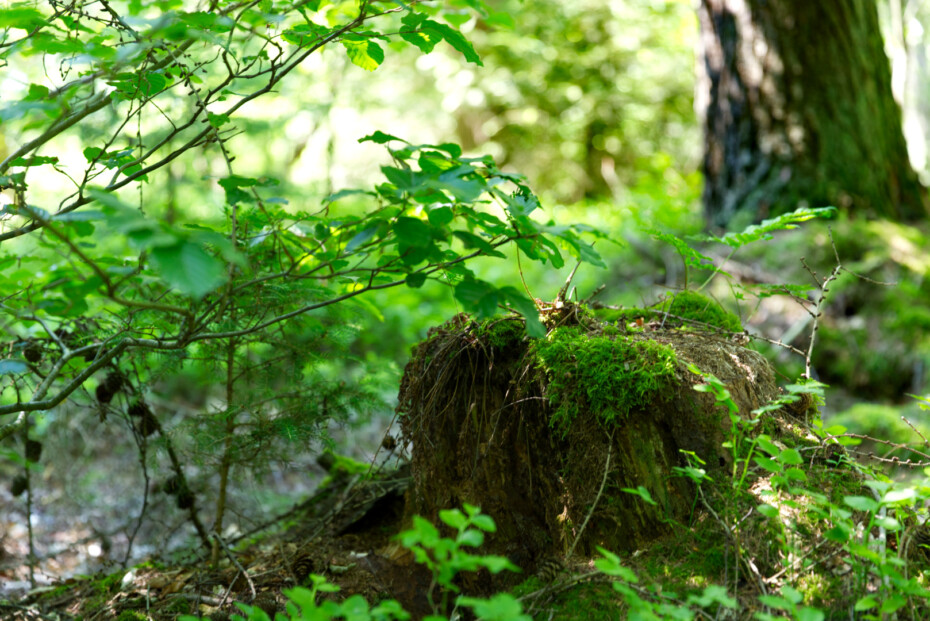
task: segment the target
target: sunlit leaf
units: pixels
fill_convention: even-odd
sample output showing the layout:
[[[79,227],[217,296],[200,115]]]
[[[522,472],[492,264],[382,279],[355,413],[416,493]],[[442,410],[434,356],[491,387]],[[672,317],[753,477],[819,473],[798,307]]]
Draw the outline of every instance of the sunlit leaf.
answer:
[[[368,71],[374,71],[384,60],[384,51],[378,44],[373,41],[360,41],[342,40],[341,42],[346,49],[348,57],[352,63]]]
[[[380,131],[375,131],[374,133],[359,139],[358,142],[362,143],[370,141],[379,144],[384,144],[390,141],[396,141],[407,142],[402,139],[392,135],[384,133]]]
[[[474,49],[471,43],[457,30],[450,26],[429,19],[422,21],[422,31],[433,31],[440,36],[455,49],[465,56],[466,61],[482,66],[484,66]]]

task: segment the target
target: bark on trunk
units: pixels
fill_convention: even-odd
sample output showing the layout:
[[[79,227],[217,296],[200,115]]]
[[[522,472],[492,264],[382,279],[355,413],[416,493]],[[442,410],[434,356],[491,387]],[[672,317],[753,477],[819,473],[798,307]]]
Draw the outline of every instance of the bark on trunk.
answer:
[[[875,3],[855,0],[702,0],[699,9],[702,54],[696,104],[705,126],[704,189],[703,201],[710,226],[723,226],[733,221],[745,224],[807,204],[813,206],[833,205],[852,212],[904,220],[918,220],[930,214],[926,194],[910,165],[901,128],[901,111],[892,97],[889,64],[883,48]]]

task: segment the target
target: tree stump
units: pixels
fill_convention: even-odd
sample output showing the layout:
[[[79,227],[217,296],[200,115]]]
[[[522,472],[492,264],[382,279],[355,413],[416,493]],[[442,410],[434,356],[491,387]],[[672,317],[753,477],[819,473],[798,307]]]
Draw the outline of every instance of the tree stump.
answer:
[[[402,382],[398,409],[405,441],[412,444],[412,482],[407,501],[407,516],[417,514],[437,522],[438,511],[471,503],[493,517],[498,527],[481,551],[506,555],[527,573],[552,556],[564,557],[573,547],[578,554],[593,555],[598,545],[613,551],[633,551],[670,530],[670,520],[686,521],[694,506],[696,489],[674,469],[688,465],[683,451],[693,452],[711,470],[730,464],[731,454],[721,446],[733,424],[725,410],[715,404],[713,396],[693,389],[703,379],[686,368],[689,362],[724,382],[744,417],[778,395],[772,370],[764,357],[718,332],[678,328],[671,320],[604,323],[580,315],[575,308],[558,321],[575,325],[552,330],[543,340],[525,338],[521,320],[513,318],[476,322],[462,314],[430,332],[428,338],[415,348]],[[634,490],[643,487],[656,504],[623,490]]]

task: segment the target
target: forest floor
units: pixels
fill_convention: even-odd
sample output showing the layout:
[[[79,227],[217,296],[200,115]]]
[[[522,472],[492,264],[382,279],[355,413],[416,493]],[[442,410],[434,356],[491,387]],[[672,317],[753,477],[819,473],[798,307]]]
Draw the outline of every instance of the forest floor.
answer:
[[[393,597],[417,618],[430,611],[425,595],[430,583],[430,572],[413,563],[412,554],[391,539],[400,529],[409,469],[404,467],[387,475],[369,478],[340,472],[309,499],[270,523],[266,530],[237,541],[221,542],[219,562],[212,564],[209,551],[204,551],[191,562],[174,565],[146,561],[131,569],[67,579],[62,582],[33,589],[21,598],[0,605],[0,618],[13,620],[58,619],[104,620],[173,619],[184,612],[212,619],[228,619],[231,614],[240,612],[235,602],[258,605],[273,617],[275,611],[284,611],[284,590],[307,583],[309,573],[324,575],[345,594],[360,594],[371,602]]]

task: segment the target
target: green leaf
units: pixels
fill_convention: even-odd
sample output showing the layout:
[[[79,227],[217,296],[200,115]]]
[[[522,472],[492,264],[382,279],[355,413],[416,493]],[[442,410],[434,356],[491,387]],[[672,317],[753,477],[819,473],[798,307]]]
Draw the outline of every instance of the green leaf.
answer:
[[[424,247],[429,246],[432,242],[432,237],[431,230],[428,224],[416,218],[402,216],[397,218],[392,228],[397,238],[402,245],[413,247]]]
[[[780,515],[778,509],[772,505],[766,504],[762,504],[756,507],[756,509],[758,512],[766,517],[774,519]]]
[[[60,222],[76,222],[102,220],[104,216],[103,212],[98,210],[80,210],[52,215],[52,220]]]
[[[509,13],[502,11],[491,11],[485,19],[486,24],[490,26],[509,30],[515,28],[515,23],[513,18]]]
[[[179,15],[180,21],[202,31],[219,33],[228,32],[234,26],[234,22],[230,17],[212,12],[200,11],[184,13]]]
[[[0,106],[0,121],[5,122],[21,118],[29,113],[33,111],[43,111],[50,116],[58,107],[55,103],[45,102],[15,101],[10,103]]]
[[[620,560],[618,556],[597,545],[597,550],[604,557],[595,560],[595,567],[600,571],[606,575],[619,578],[629,583],[639,583],[638,576],[630,569],[620,564]]]
[[[453,235],[462,241],[466,248],[478,250],[486,255],[502,258],[506,258],[506,255],[495,249],[489,242],[477,235],[466,231],[454,231]]]
[[[884,601],[883,601],[878,611],[883,614],[890,614],[896,612],[907,604],[907,599],[902,595],[898,594],[894,594]]]
[[[878,526],[892,532],[900,530],[902,528],[902,524],[896,519],[894,517],[877,515],[874,519],[874,523]]]
[[[403,26],[400,32],[401,38],[420,49],[424,53],[429,54],[443,38],[442,34],[434,30],[424,30],[419,27],[428,18],[424,14],[411,11],[406,14],[401,20]]]
[[[162,91],[169,83],[167,79],[164,75],[155,72],[145,73],[144,77],[142,89],[146,95],[151,95]]]
[[[398,141],[406,143],[406,141],[398,137],[384,133],[380,131],[375,131],[374,133],[366,136],[358,140],[359,143],[369,142],[373,142],[377,144],[384,144],[390,141]]]
[[[875,512],[879,507],[878,502],[873,499],[862,496],[844,496],[843,500],[844,504],[858,511],[869,512]]]
[[[774,595],[759,595],[758,600],[767,606],[780,610],[791,610],[791,603],[782,597]]]
[[[171,285],[183,293],[199,298],[213,290],[225,281],[224,264],[204,250],[200,245],[185,240],[170,245],[153,248],[149,253],[153,264],[164,279]]]
[[[768,219],[757,225],[752,225],[740,232],[728,233],[722,237],[712,236],[698,236],[697,239],[713,241],[725,244],[733,248],[739,248],[755,241],[772,239],[771,233],[780,230],[788,230],[797,228],[797,224],[815,218],[832,218],[837,211],[835,207],[825,207],[823,208],[800,208],[772,219]]]
[[[40,101],[48,97],[50,91],[48,87],[40,84],[30,83],[28,89],[26,96],[22,98],[25,101]]]
[[[402,191],[414,188],[417,184],[416,173],[408,169],[402,169],[394,167],[382,166],[381,170],[385,177],[397,188]]]
[[[232,206],[241,203],[255,203],[255,198],[253,194],[242,190],[242,188],[255,187],[267,187],[277,185],[278,181],[275,179],[267,177],[257,178],[252,178],[235,175],[230,175],[218,180],[218,184],[225,190],[226,196],[226,203]]]
[[[411,288],[418,288],[422,287],[425,282],[427,278],[426,274],[422,272],[415,272],[407,275],[405,279],[406,285]]]
[[[457,158],[461,156],[462,152],[462,148],[458,145],[454,143],[443,143],[435,147],[440,150],[445,151],[450,154],[453,158]]]
[[[0,361],[0,375],[15,374],[22,373],[28,371],[28,365],[23,361],[12,359],[4,359]]]
[[[498,299],[497,290],[489,284],[481,280],[466,278],[455,286],[454,297],[458,300],[470,311],[475,310],[480,318],[490,317],[497,311]]]
[[[768,436],[764,435],[760,435],[757,440],[758,446],[767,453],[772,456],[777,456],[781,451],[778,446],[774,444]]]
[[[20,6],[13,8],[6,7],[0,10],[0,28],[16,28],[29,31],[46,24],[46,19],[42,13],[35,9]]]
[[[449,207],[438,207],[431,210],[427,213],[430,224],[436,227],[443,227],[450,223],[454,218],[454,211]]]
[[[342,40],[341,42],[346,49],[348,57],[352,63],[368,71],[373,71],[384,61],[384,53],[382,48],[378,44],[373,41],[362,41]]]
[[[844,543],[849,540],[851,533],[849,527],[837,525],[825,532],[824,537],[829,540],[840,543]]]
[[[509,286],[500,288],[499,293],[505,303],[519,313],[524,318],[527,333],[530,337],[539,338],[545,336],[546,331],[539,318],[539,311],[534,301],[528,298],[524,293],[513,287]]]
[[[635,495],[640,497],[645,503],[656,506],[658,504],[654,501],[649,492],[646,488],[640,485],[636,489],[626,488],[622,488],[621,491]]]
[[[471,608],[474,612],[475,617],[484,621],[532,621],[532,617],[523,613],[522,603],[515,596],[509,593],[497,593],[489,599],[481,599],[472,597],[460,596],[456,601],[457,605]]]
[[[882,499],[885,504],[894,504],[904,502],[909,502],[917,497],[917,490],[913,488],[907,487],[888,491]]]
[[[474,49],[471,43],[466,40],[462,33],[448,25],[427,19],[422,22],[422,31],[426,32],[433,31],[455,49],[464,55],[466,61],[482,66],[484,66]]]
[[[486,187],[483,181],[476,179],[468,179],[462,178],[462,174],[473,172],[473,169],[465,171],[461,168],[447,172],[440,176],[438,180],[430,180],[425,186],[432,187],[450,192],[457,202],[468,203],[474,202],[484,191]]]
[[[509,212],[515,216],[528,216],[540,206],[539,202],[536,196],[527,191],[521,191],[510,195],[498,194],[503,197]]]
[[[329,195],[323,199],[323,203],[333,203],[345,197],[350,196],[364,194],[370,195],[372,193],[359,189],[343,189]]]
[[[690,595],[688,598],[688,603],[693,603],[704,608],[706,608],[716,603],[728,608],[735,609],[738,607],[737,600],[729,596],[725,587],[718,585],[708,585],[700,595]]]
[[[809,607],[802,607],[797,612],[797,621],[823,621],[825,618],[825,613],[820,610]]]
[[[442,522],[457,530],[465,528],[468,524],[468,520],[464,514],[458,509],[451,509],[449,510],[441,510],[439,513],[439,517]]]
[[[347,244],[345,248],[345,254],[351,254],[374,237],[380,228],[380,224],[376,224],[367,227],[355,235]]]
[[[799,604],[803,601],[803,596],[798,590],[787,584],[786,584],[781,587],[781,592],[784,597],[789,601],[794,604]]]
[[[709,270],[713,270],[722,274],[727,275],[722,270],[718,270],[715,266],[712,258],[693,249],[687,242],[676,236],[653,229],[647,231],[655,240],[667,243],[673,246],[687,266],[698,269]]]
[[[496,525],[494,521],[490,516],[481,514],[483,515],[475,515],[471,517],[471,521],[474,526],[486,532],[496,532]]]
[[[866,611],[878,606],[879,602],[874,597],[870,595],[866,595],[858,600],[857,601],[854,607],[854,611],[859,612]]]
[[[17,158],[10,163],[10,166],[17,166],[24,167],[37,166],[47,164],[55,164],[59,161],[58,157],[50,156],[34,156],[26,158]]]
[[[207,114],[210,125],[215,128],[219,128],[225,124],[230,122],[230,117],[225,114],[216,114],[209,111]]]
[[[799,465],[803,463],[803,460],[799,452],[795,449],[785,449],[779,454],[777,458],[779,462],[790,465]]]
[[[310,46],[327,36],[332,32],[329,28],[310,22],[296,25],[283,33],[283,38],[290,43],[300,46]]]
[[[460,534],[457,539],[457,542],[462,545],[466,545],[472,547],[480,547],[484,542],[484,535],[480,530],[468,529]]]

